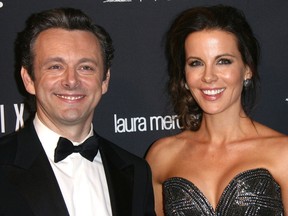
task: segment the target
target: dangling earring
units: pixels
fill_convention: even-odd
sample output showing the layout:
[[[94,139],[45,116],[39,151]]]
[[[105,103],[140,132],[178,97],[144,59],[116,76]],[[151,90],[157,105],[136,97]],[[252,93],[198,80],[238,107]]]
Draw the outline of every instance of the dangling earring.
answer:
[[[190,90],[186,82],[185,85],[186,90]]]
[[[244,88],[247,88],[251,86],[252,82],[252,80],[251,79],[247,79],[243,81],[243,84]]]

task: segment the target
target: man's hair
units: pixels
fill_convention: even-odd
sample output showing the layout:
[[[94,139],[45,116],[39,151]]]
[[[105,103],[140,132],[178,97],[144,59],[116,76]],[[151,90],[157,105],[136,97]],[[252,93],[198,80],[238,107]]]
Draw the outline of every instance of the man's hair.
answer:
[[[18,41],[20,50],[20,56],[21,66],[28,70],[28,72],[32,79],[34,79],[34,72],[33,63],[35,55],[34,51],[34,47],[35,41],[40,33],[48,29],[55,28],[59,28],[67,30],[81,30],[90,32],[94,34],[97,38],[100,44],[104,66],[104,76],[108,70],[111,66],[111,62],[113,58],[114,54],[114,50],[111,37],[105,30],[104,28],[100,26],[95,24],[87,15],[80,10],[72,8],[58,8],[56,9],[47,10],[39,13],[32,14],[27,20],[25,29],[19,33]]]
[[[101,49],[101,55],[103,60],[104,68],[104,80],[106,77],[106,75],[111,66],[114,55],[114,49],[110,35],[106,31],[103,27],[97,25],[84,13],[80,10],[72,8],[55,8],[57,9],[52,9],[33,14],[27,19],[25,29],[21,32],[19,32],[15,45],[16,63],[16,70],[19,71],[20,67],[24,67],[28,72],[32,80],[35,80],[34,67],[35,50],[34,48],[35,42],[40,33],[44,31],[49,29],[56,28],[62,29],[70,31],[76,30],[80,30],[90,32],[95,35],[99,42]],[[35,96],[28,94],[24,92],[21,84],[20,90],[26,97],[26,102],[31,113],[34,113],[36,110]]]

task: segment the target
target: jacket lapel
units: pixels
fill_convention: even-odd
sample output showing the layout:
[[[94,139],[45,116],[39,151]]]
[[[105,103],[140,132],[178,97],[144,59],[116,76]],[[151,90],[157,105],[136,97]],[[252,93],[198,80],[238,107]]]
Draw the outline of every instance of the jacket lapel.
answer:
[[[23,195],[35,214],[35,215],[48,216],[64,216],[69,214],[62,195],[55,176],[44,150],[36,133],[33,125],[31,122],[27,127],[18,133],[18,152],[15,161],[15,166],[18,168],[12,167],[10,173],[10,180]]]
[[[99,138],[100,140],[99,144],[99,148],[104,168],[108,185],[111,204],[112,212],[113,216],[124,216],[131,215],[132,213],[133,190],[134,182],[134,166],[131,164],[126,162],[115,150],[108,141],[101,138]]]

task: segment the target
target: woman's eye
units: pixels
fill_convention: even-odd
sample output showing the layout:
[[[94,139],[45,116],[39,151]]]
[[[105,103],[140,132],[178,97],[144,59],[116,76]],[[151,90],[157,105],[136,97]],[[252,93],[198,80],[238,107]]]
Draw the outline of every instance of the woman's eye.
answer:
[[[189,66],[194,67],[200,66],[203,65],[201,61],[196,60],[192,60],[194,61],[189,62]]]
[[[218,64],[223,65],[227,65],[232,63],[233,62],[229,59],[220,59],[218,62]]]

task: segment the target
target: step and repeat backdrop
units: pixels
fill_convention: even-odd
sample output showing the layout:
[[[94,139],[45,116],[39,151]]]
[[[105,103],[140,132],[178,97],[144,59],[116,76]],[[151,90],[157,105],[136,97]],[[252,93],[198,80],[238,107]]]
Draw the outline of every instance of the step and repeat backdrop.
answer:
[[[18,85],[17,77],[19,73],[16,69],[14,43],[17,33],[23,29],[27,17],[32,13],[56,7],[74,7],[83,10],[110,33],[116,50],[111,72],[111,81],[108,93],[104,95],[95,113],[94,124],[98,133],[139,156],[143,156],[150,145],[158,138],[179,132],[178,124],[170,104],[166,89],[167,78],[163,36],[172,20],[177,14],[185,9],[199,5],[226,4],[231,5],[243,10],[256,35],[260,42],[262,50],[261,61],[259,69],[262,83],[260,99],[253,115],[254,119],[288,135],[288,1],[284,0],[221,0],[85,0],[0,0],[0,136],[4,136],[22,127],[29,116],[27,109],[23,102],[22,87]]]

